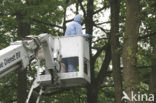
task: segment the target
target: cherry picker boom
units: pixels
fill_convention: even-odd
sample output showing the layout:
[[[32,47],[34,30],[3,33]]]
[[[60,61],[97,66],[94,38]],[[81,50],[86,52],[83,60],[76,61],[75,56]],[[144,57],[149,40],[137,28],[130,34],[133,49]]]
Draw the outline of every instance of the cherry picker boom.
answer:
[[[29,103],[29,100],[33,91],[36,87],[41,87],[41,89],[38,97],[36,101],[36,103],[40,103],[39,102],[40,97],[43,92],[42,87],[56,88],[61,88],[77,86],[85,86],[86,84],[91,82],[90,79],[90,68],[89,47],[89,43],[86,37],[79,35],[64,37],[54,37],[49,34],[44,33],[37,36],[27,36],[25,40],[19,41],[17,41],[13,43],[9,46],[1,50],[0,51],[0,78],[17,69],[26,69],[28,65],[31,65],[31,61],[36,60],[37,72],[36,78],[33,83],[30,90],[27,98],[26,103]],[[72,57],[76,57],[78,60],[77,72],[69,72],[65,71],[65,69],[69,69],[62,63],[62,60],[67,58],[71,58]],[[44,64],[45,71],[42,75],[39,71],[41,67],[40,62],[41,59],[45,61],[45,66]]]

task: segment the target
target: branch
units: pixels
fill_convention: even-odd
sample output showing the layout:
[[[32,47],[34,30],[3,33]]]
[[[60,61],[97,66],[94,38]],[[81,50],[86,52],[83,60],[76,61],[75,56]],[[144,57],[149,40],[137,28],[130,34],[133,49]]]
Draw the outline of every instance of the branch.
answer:
[[[4,16],[4,14],[2,13],[0,13],[0,16]]]
[[[68,19],[70,20],[66,20],[65,23],[67,23],[73,21],[75,19]]]
[[[152,66],[151,65],[147,66],[143,66],[145,65],[141,66],[137,66],[137,68],[142,69],[152,68]],[[120,67],[120,68],[122,71],[124,67]]]
[[[82,1],[84,0],[77,0],[80,5],[81,8],[84,14],[84,17],[86,17],[86,13],[85,9],[82,4]]]
[[[33,18],[32,20],[35,22],[49,26],[53,27],[57,27],[61,29],[63,29],[63,27],[61,26],[55,25],[57,24],[47,23]]]
[[[151,65],[147,66],[137,66],[137,68],[142,69],[143,69],[146,68],[144,69],[151,68],[153,67]]]
[[[92,41],[92,43],[94,43],[98,42],[102,40],[106,40],[110,38],[102,37],[104,38],[100,38],[95,41]]]
[[[105,75],[107,72],[107,70],[109,66],[111,59],[111,47],[109,43],[106,50],[106,53],[105,58],[103,62],[99,73],[97,77],[95,82],[97,83],[95,83],[98,87],[99,89],[100,85],[100,83],[101,85],[103,81],[105,76],[107,75]]]
[[[156,33],[152,33],[148,35],[145,35],[138,37],[138,40],[147,39],[145,38],[151,37],[156,35]]]
[[[97,51],[97,52],[93,57],[93,63],[95,63],[96,59],[97,59],[104,49],[108,48],[108,44],[105,45]]]
[[[110,77],[113,72],[114,71],[108,71],[107,72],[106,71],[104,75],[106,76],[109,76]]]
[[[95,24],[94,25],[94,26],[100,29],[107,34],[111,33],[106,31],[106,30],[99,26]]]
[[[99,24],[93,24],[97,26],[100,25],[110,23],[110,21],[105,21],[107,22],[97,23]]]
[[[100,88],[108,88],[112,87],[113,89],[114,85],[102,85],[104,86],[100,86]]]
[[[94,14],[98,13],[106,8],[105,6],[103,7],[98,10],[94,11],[94,13],[92,14]]]

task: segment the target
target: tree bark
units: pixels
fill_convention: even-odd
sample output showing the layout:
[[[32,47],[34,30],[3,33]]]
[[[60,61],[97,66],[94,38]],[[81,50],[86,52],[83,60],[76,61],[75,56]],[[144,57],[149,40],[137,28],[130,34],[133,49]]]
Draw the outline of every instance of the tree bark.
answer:
[[[120,50],[119,37],[119,20],[120,4],[120,0],[110,0],[111,10],[111,49],[112,57],[113,73],[114,84],[115,92],[115,103],[121,103],[122,93],[122,80],[121,76],[120,61],[120,55],[119,48]]]
[[[98,95],[100,88],[101,90],[101,85],[103,82],[106,76],[107,70],[109,66],[111,59],[111,47],[108,43],[108,46],[107,46],[105,54],[106,54],[105,57],[105,59],[104,59],[102,64],[101,67],[100,71],[97,77],[98,78],[95,78],[93,82],[92,82],[90,86],[89,84],[90,87],[88,89],[87,98],[87,102],[90,103],[97,103],[98,99]]]
[[[27,88],[27,80],[26,71],[26,67],[24,70],[21,68],[19,68],[18,71],[18,81],[17,96],[17,103],[25,103],[25,102],[27,95],[27,90],[26,92]],[[18,39],[22,40],[22,38],[23,38],[30,33],[30,23],[29,25],[28,21],[26,21],[25,17],[19,13],[16,15],[17,24],[18,26],[17,31]]]
[[[127,94],[130,96],[130,92],[132,91],[136,91],[137,90],[137,86],[139,82],[138,72],[136,67],[137,63],[136,59],[137,47],[137,41],[139,29],[139,0],[126,0],[126,6],[127,8],[126,19],[125,32],[124,37],[123,54],[123,74],[124,84],[124,88]],[[128,103],[134,103],[129,101],[128,101]]]
[[[152,70],[150,74],[149,88],[150,93],[154,94],[155,96],[155,101],[156,99],[156,79],[155,81],[156,75],[156,62],[155,64],[156,58],[156,38],[155,40],[156,36],[152,37],[154,38],[150,38],[152,39],[153,53],[152,64]],[[152,102],[155,103],[156,103],[156,101]],[[155,32],[155,34],[156,34],[156,33]]]
[[[96,103],[97,94],[97,90],[93,89],[95,87],[93,82],[94,82],[95,77],[94,76],[94,65],[92,59],[91,42],[92,40],[91,38],[89,41],[90,46],[89,44],[90,51],[89,49],[90,57],[90,68],[91,72],[90,70],[91,74],[91,84],[88,85],[87,90],[87,102],[90,103]],[[83,8],[85,19],[85,24],[86,30],[86,34],[91,34],[92,36],[93,28],[93,10],[94,12],[93,5],[94,7],[93,3],[94,5],[94,0],[87,0],[87,12],[86,14],[84,9]]]
[[[85,17],[85,22],[86,30],[86,34],[91,34],[92,36],[93,28],[93,13],[94,9],[93,8],[94,4],[93,6],[94,2],[94,0],[87,0],[87,15]],[[91,43],[92,39],[91,38],[89,42],[90,46],[90,62],[91,66],[90,64],[91,72],[91,81],[95,80],[94,79],[94,65],[92,65],[93,63],[92,62],[92,58],[91,45],[92,41]]]
[[[100,72],[99,73],[96,79],[94,73],[94,68],[95,64],[94,66],[95,63],[93,62],[97,61],[92,59],[94,59],[92,55],[91,47],[92,39],[90,39],[90,60],[91,76],[91,84],[88,85],[87,92],[87,102],[90,103],[97,103],[98,99],[98,94],[100,89],[101,89],[100,87],[104,80],[107,70],[108,67],[110,63],[111,57],[111,50],[110,43],[108,43],[107,48],[105,53],[105,55],[106,53],[105,58],[101,66]],[[94,7],[94,0],[87,0],[87,12],[86,14],[84,9],[83,9],[85,16],[85,20],[86,32],[87,34],[91,34],[92,35],[94,23],[93,23]]]

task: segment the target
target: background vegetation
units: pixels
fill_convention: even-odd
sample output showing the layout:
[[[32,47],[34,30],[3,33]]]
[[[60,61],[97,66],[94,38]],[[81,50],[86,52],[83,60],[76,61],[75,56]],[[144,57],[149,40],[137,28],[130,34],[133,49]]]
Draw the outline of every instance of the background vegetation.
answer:
[[[20,40],[27,35],[38,35],[41,33],[48,33],[54,36],[63,36],[66,28],[66,24],[71,21],[69,13],[75,14],[79,13],[83,15],[84,20],[83,22],[83,26],[85,33],[94,35],[96,37],[90,41],[90,47],[91,69],[91,83],[85,88],[69,88],[58,90],[53,90],[48,93],[43,95],[41,99],[41,103],[121,103],[122,91],[125,91],[129,94],[131,90],[138,91],[142,93],[156,93],[156,46],[156,0],[0,0],[0,49],[2,49],[9,45],[12,41]],[[32,81],[27,79],[29,76],[34,77],[35,71],[29,68],[27,70],[23,71],[18,70],[0,79],[0,103],[24,103],[25,100]],[[106,22],[103,19],[108,12],[111,12],[109,17]],[[36,95],[36,92],[31,99],[31,103],[35,103]],[[133,103],[129,101],[128,103]]]

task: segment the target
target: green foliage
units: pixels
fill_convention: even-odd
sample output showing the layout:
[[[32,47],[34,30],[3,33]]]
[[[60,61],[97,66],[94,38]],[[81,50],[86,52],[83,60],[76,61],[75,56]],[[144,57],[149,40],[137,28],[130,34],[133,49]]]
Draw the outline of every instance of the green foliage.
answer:
[[[64,16],[65,8],[68,7],[77,2],[76,0],[18,0],[1,0],[0,3],[0,49],[1,49],[9,45],[11,41],[17,39],[17,15],[21,15],[23,17],[22,22],[27,23],[31,25],[30,31],[30,35],[37,35],[41,33],[48,33],[54,36],[60,35],[58,36],[64,35],[63,28],[59,27],[51,26],[54,24],[62,26]],[[139,71],[139,75],[140,77],[141,83],[138,88],[140,89],[141,93],[147,92],[149,88],[149,80],[151,69],[152,60],[156,58],[156,56],[152,54],[151,40],[149,37],[138,41],[138,45],[137,62],[137,67]],[[156,12],[156,8],[152,5],[154,5],[154,1],[150,0],[140,0],[141,21],[140,32],[139,36],[149,35],[156,32],[156,18],[155,20]],[[61,93],[55,94],[48,96],[42,96],[41,103],[87,103],[87,90],[83,88],[73,88],[66,91],[62,91]],[[16,103],[17,99],[16,88],[17,90],[17,74],[14,72],[0,79],[0,103]],[[112,76],[113,75],[109,75],[109,79],[105,79],[101,86],[101,88],[99,92],[98,103],[114,103],[114,87],[106,87],[109,85],[113,85]],[[122,45],[125,28],[126,14],[126,4],[125,0],[121,0],[120,15],[120,27],[119,31],[120,43]],[[95,76],[96,78],[99,72],[105,56],[105,51],[103,51],[97,59],[95,65]],[[95,11],[102,7],[97,4],[101,4],[104,9],[109,9],[110,7],[109,0],[104,0],[100,2],[97,0],[95,0],[95,4],[94,7]],[[108,39],[103,39],[93,44],[94,51],[98,50],[108,43]],[[34,67],[28,70],[27,76],[33,78],[35,77],[36,71]],[[107,33],[103,33],[99,36],[95,35],[97,39],[109,37],[109,30],[106,30]],[[104,14],[94,15],[95,24],[99,22],[99,16]],[[86,11],[87,1],[88,0],[84,0],[82,3]],[[29,91],[32,80],[28,80],[28,89]],[[132,49],[128,48],[129,55],[132,55]],[[99,34],[100,32],[98,29],[94,34]],[[56,89],[47,92],[57,91],[57,89]],[[122,51],[122,47],[117,50]],[[100,28],[104,28],[103,24]],[[108,85],[104,84],[108,83]]]
[[[82,88],[68,88],[70,89],[66,89],[66,91],[62,92],[58,92],[58,94],[53,95],[47,98],[48,97],[44,96],[41,98],[41,103],[48,103],[46,102],[51,101],[51,103],[87,103],[86,100],[87,96],[86,98],[86,89]],[[54,89],[53,91],[55,91]],[[57,92],[57,89],[56,90]]]
[[[16,91],[17,85],[15,82],[17,81],[17,76],[15,72],[11,72],[13,73],[10,73],[6,76],[0,79],[0,99],[1,103],[12,103],[16,101],[17,101],[17,95],[15,91]]]
[[[114,91],[113,87],[104,87],[106,88],[102,88],[99,94],[99,98],[97,103],[104,103],[106,101],[109,103],[114,103],[114,98],[113,100],[114,96]]]

